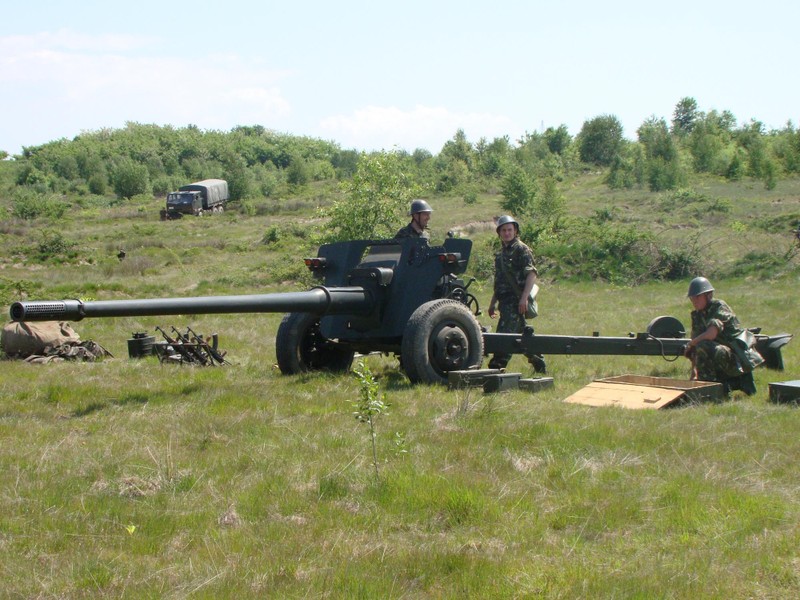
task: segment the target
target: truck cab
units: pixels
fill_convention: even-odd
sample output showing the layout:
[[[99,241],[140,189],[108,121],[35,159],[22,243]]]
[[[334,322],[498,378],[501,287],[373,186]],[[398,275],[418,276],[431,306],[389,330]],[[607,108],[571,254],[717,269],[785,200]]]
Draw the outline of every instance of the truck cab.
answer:
[[[197,191],[178,191],[169,193],[166,200],[166,208],[167,218],[175,218],[185,214],[198,216],[202,214],[203,205],[201,193]]]

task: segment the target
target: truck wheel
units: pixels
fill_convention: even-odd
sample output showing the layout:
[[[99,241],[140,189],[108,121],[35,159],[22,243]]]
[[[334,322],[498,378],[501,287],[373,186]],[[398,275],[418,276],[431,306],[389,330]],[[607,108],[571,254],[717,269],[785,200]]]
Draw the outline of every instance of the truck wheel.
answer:
[[[401,345],[401,355],[403,368],[412,383],[446,383],[448,372],[479,367],[483,356],[483,338],[479,323],[465,305],[455,300],[440,299],[427,302],[416,309],[406,325]]]
[[[322,336],[320,332],[320,320],[319,316],[307,313],[290,313],[285,315],[278,329],[276,341],[276,353],[278,365],[282,373],[288,375],[320,370],[326,370],[334,372],[343,372],[350,369],[354,355],[354,351],[337,346]]]

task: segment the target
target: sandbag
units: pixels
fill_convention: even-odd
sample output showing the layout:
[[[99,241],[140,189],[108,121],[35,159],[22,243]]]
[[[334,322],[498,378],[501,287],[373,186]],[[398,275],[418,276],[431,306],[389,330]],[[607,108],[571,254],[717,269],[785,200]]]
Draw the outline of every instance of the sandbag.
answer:
[[[42,322],[28,322],[24,323],[12,322],[8,323],[3,327],[0,339],[4,352],[9,356],[25,357],[35,354],[39,355],[44,354],[50,349],[69,343],[76,343],[80,341],[80,337],[67,322],[44,321]]]

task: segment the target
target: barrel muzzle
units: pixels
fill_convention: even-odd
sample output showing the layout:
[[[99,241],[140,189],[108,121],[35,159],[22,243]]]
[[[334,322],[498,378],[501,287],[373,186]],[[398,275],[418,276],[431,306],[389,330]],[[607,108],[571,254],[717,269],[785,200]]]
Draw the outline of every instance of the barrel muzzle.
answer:
[[[18,322],[29,321],[79,321],[84,317],[83,304],[80,300],[60,300],[58,301],[32,301],[16,302],[11,305],[10,310],[10,315],[11,319]]]

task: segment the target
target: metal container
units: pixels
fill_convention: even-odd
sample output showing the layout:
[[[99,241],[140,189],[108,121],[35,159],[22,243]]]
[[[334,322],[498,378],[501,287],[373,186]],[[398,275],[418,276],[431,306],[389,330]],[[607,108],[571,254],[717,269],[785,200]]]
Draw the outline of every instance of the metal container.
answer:
[[[129,358],[140,358],[154,354],[155,337],[144,332],[134,332],[131,339],[127,340],[128,348]]]
[[[800,380],[794,380],[792,381],[769,383],[769,398],[771,402],[782,403],[800,402]]]

